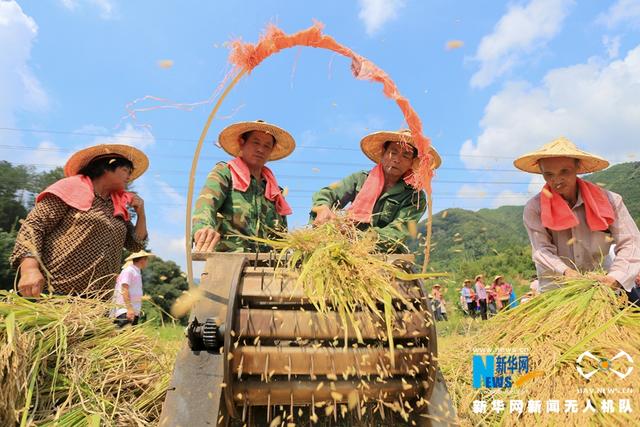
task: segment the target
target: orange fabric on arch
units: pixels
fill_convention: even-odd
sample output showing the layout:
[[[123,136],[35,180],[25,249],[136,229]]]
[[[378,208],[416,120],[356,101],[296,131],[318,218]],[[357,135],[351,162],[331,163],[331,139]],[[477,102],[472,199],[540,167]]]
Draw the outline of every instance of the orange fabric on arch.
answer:
[[[416,172],[409,179],[409,184],[418,190],[423,190],[431,194],[431,182],[434,172],[431,168],[432,157],[429,152],[430,140],[422,134],[422,124],[417,114],[406,98],[401,95],[392,79],[381,69],[368,59],[359,55],[347,47],[339,43],[333,38],[322,33],[323,24],[315,21],[314,25],[305,30],[289,35],[273,24],[269,25],[265,33],[256,44],[247,43],[237,40],[233,42],[229,60],[233,65],[248,72],[252,70],[269,56],[282,50],[296,46],[306,46],[327,49],[352,59],[351,67],[353,74],[357,79],[374,81],[382,84],[384,95],[394,100],[402,111],[406,122],[413,136],[414,142],[418,149],[420,162]]]

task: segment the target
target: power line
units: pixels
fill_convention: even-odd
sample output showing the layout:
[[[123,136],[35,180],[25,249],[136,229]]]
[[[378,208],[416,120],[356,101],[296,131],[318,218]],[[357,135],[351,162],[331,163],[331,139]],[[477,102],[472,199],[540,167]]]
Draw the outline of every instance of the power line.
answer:
[[[138,140],[155,141],[188,142],[197,143],[198,139],[187,138],[167,137],[142,136],[132,135],[117,135],[100,133],[80,132],[52,130],[40,129],[32,129],[8,127],[0,127],[0,131],[30,133],[37,133],[63,135],[97,137]],[[320,150],[351,151],[359,152],[360,148],[311,145],[299,144],[296,148]],[[488,155],[470,155],[439,153],[443,157],[460,157],[481,158],[504,159],[512,160],[512,157],[507,157]],[[49,148],[50,151],[55,151],[55,148]],[[66,151],[72,151],[67,149]]]
[[[370,169],[373,163],[340,162],[318,161],[308,161],[283,159],[278,161],[279,163],[294,164],[306,164],[316,166],[352,166],[359,169]],[[499,169],[477,168],[449,167],[440,167],[436,171],[461,171],[496,172],[523,173],[516,169]],[[42,167],[47,167],[54,168],[62,165],[57,164],[34,163],[11,163],[15,165]],[[167,170],[150,168],[150,172],[159,173],[184,174],[188,174],[187,170]],[[176,155],[155,155],[155,157],[166,158],[192,158],[192,156]],[[202,159],[220,159],[216,156],[201,156]],[[28,149],[39,150],[38,146]],[[0,144],[0,148],[7,147]],[[206,171],[202,170],[198,173],[203,173]]]

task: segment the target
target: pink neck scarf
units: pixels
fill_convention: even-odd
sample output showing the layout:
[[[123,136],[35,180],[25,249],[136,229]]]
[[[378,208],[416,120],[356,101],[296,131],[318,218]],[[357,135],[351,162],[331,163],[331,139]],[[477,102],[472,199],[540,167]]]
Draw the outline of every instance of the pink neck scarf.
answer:
[[[361,189],[356,196],[348,211],[351,218],[361,223],[371,223],[373,211],[376,202],[383,192],[385,181],[383,167],[379,162],[370,172]],[[404,182],[408,182],[412,175],[411,170],[403,178]]]
[[[81,211],[88,211],[91,207],[95,196],[93,184],[89,177],[82,175],[74,175],[60,180],[49,186],[37,196],[36,202],[42,200],[48,193],[56,196],[62,200],[68,205]],[[130,217],[127,206],[133,199],[133,194],[123,191],[111,192],[111,197],[114,207],[114,216],[121,216],[125,221],[129,221]]]
[[[262,178],[266,180],[265,198],[275,203],[277,213],[284,216],[292,214],[292,210],[282,194],[275,177],[272,171],[268,167],[263,167],[261,173]],[[251,179],[251,174],[247,165],[239,156],[227,163],[232,176],[233,189],[244,193],[249,187]]]
[[[608,229],[610,224],[615,221],[615,213],[611,204],[604,190],[598,186],[578,178],[577,183],[585,208],[586,220],[587,224],[592,231],[603,231]],[[541,209],[541,219],[542,223],[546,228],[557,231],[569,229],[578,225],[579,221],[566,201],[556,192],[551,189],[546,183],[540,197]],[[547,196],[551,193],[551,197]]]

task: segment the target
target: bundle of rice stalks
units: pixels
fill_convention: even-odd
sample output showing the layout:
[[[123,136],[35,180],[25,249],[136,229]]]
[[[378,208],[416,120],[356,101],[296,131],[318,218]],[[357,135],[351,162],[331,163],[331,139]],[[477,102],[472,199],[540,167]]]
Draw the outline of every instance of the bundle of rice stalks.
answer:
[[[340,218],[314,228],[305,228],[281,234],[278,240],[261,240],[280,252],[279,261],[289,273],[297,274],[296,285],[303,288],[306,297],[321,314],[333,311],[338,313],[344,327],[344,341],[347,346],[349,325],[353,326],[358,341],[363,342],[358,321],[354,313],[361,311],[386,323],[386,334],[393,363],[393,321],[396,311],[393,301],[397,301],[410,309],[415,310],[412,302],[399,289],[396,283],[396,279],[405,281],[442,276],[438,273],[411,274],[400,267],[389,263],[377,250],[378,237],[376,232],[358,230],[352,221]]]
[[[633,369],[633,361],[640,361],[640,311],[627,303],[626,297],[617,295],[611,288],[587,277],[563,280],[561,288],[545,293],[514,309],[501,313],[483,324],[479,331],[461,339],[456,344],[440,349],[440,365],[449,385],[462,425],[585,425],[636,425],[640,408],[640,396],[632,387],[638,384],[638,369]],[[472,357],[479,354],[509,355],[510,349],[528,356],[528,370],[507,370],[507,375],[512,375],[512,388],[473,388]]]
[[[169,380],[174,358],[174,349],[164,350],[139,327],[117,330],[110,318],[106,317],[109,311],[109,304],[97,299],[85,299],[74,297],[46,296],[36,301],[25,299],[13,293],[0,292],[0,425],[54,425],[58,426],[85,425],[148,425],[158,419],[163,399]]]

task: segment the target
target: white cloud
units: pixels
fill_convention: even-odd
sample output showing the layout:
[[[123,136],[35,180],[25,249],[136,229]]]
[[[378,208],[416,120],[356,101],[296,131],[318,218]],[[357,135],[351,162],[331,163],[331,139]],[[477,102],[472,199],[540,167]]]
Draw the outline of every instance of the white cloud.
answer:
[[[150,231],[149,236],[149,245],[153,252],[165,260],[171,260],[179,264],[184,271],[186,271],[185,239],[184,236],[169,235],[165,233],[154,231]]]
[[[477,186],[468,184],[463,184],[460,188],[457,193],[458,198],[469,198],[476,199],[480,198],[481,199],[487,197],[487,192],[485,188],[481,186]]]
[[[498,78],[509,71],[524,60],[525,55],[541,48],[559,32],[570,7],[575,2],[571,0],[532,0],[526,5],[511,5],[495,26],[492,33],[482,38],[474,59],[480,62],[480,69],[471,77],[471,86],[480,88],[488,86]]]
[[[15,119],[14,114],[18,109],[40,110],[47,108],[49,101],[45,92],[29,66],[32,47],[38,32],[38,26],[32,18],[26,15],[16,1],[0,1],[0,38],[2,46],[2,54],[0,54],[0,102],[0,121],[4,124],[13,125]]]
[[[101,137],[96,137],[91,145],[100,144],[121,144],[134,146],[142,150],[149,147],[155,143],[155,138],[151,132],[146,128],[135,128],[129,123],[127,123],[124,129],[111,136]],[[90,125],[90,128],[97,129],[97,128]]]
[[[60,0],[61,4],[67,9],[71,11],[77,11],[79,4],[89,4],[97,8],[100,12],[100,17],[104,19],[110,19],[114,17],[115,9],[113,0]]]
[[[532,197],[527,193],[522,193],[516,192],[509,190],[504,190],[494,199],[494,203],[493,207],[506,206],[514,206],[523,205]]]
[[[14,1],[0,1],[0,123],[7,127],[16,127],[16,112],[23,110],[41,112],[46,111],[49,105],[49,99],[41,84],[36,77],[30,65],[31,51],[38,33],[38,27],[34,19],[24,13],[19,4]],[[0,148],[0,158],[14,162],[21,163],[31,161],[23,150],[11,150]],[[6,145],[22,145],[19,133],[8,132],[2,134],[2,143]]]
[[[611,37],[604,35],[602,39],[603,45],[605,46],[607,53],[609,59],[616,59],[619,55],[620,44],[621,40],[620,36]]]
[[[404,5],[404,0],[358,0],[361,8],[358,17],[364,22],[366,31],[369,36],[371,36],[381,29],[384,24],[398,17],[398,12]]]
[[[493,200],[493,206],[496,207],[507,205],[523,205],[536,194],[540,192],[545,183],[545,182],[541,174],[530,174],[530,181],[526,192],[517,192],[510,190],[504,190]]]
[[[510,83],[490,99],[480,123],[482,131],[476,142],[466,140],[460,151],[461,159],[467,167],[474,168],[499,164],[507,165],[517,156],[533,150],[559,136],[563,135],[574,141],[580,148],[606,156],[611,162],[627,160],[629,153],[637,152],[638,143],[637,136],[640,132],[640,45],[628,52],[624,59],[608,62],[593,57],[587,63],[551,70],[545,77],[541,85],[535,86],[522,82]],[[497,160],[486,156],[502,157]]]
[[[68,158],[68,153],[61,151],[59,146],[48,140],[46,140],[39,143],[37,149],[33,153],[29,154],[29,162],[39,165],[44,165],[37,168],[47,170],[59,166],[63,166]]]
[[[633,27],[640,27],[640,0],[619,0],[611,6],[607,11],[608,12],[601,14],[596,21],[610,28],[613,28],[625,23]]]

